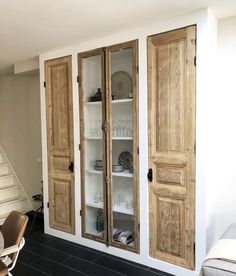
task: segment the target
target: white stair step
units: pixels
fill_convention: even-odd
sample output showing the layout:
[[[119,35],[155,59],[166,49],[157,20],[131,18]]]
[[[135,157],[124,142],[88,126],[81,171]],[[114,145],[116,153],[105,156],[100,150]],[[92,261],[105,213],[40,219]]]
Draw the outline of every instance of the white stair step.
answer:
[[[3,189],[1,189],[0,194],[0,204],[3,203],[4,203],[13,199],[14,200],[20,197],[22,192],[22,191],[20,187],[20,186],[15,185],[17,186],[10,187]]]
[[[3,175],[5,176],[0,176],[0,189],[4,188],[5,187],[13,186],[14,184],[14,175]]]
[[[8,212],[3,214],[0,214],[0,226],[2,224],[11,211]],[[25,213],[25,209],[18,209],[17,211],[24,213]],[[14,210],[16,210],[15,208]]]
[[[1,203],[0,210],[0,217],[1,217],[5,214],[7,214],[14,210],[25,210],[26,208],[26,204],[27,202],[25,197],[18,197],[20,198],[16,198],[13,200]]]
[[[5,163],[1,164],[0,165],[0,176],[5,175],[9,174],[8,173],[8,164],[3,164]]]

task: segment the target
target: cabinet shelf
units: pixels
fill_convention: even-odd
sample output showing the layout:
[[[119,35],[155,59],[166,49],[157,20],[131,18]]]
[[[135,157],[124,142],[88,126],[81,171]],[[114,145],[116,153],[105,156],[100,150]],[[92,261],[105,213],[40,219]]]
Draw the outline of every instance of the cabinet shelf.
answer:
[[[129,140],[129,141],[134,139],[132,138],[134,137],[112,137],[112,140]],[[89,140],[102,140],[102,137],[98,137],[86,136],[86,139]]]
[[[114,104],[130,103],[134,102],[133,101],[133,99],[122,99],[118,100],[112,100],[111,103]],[[102,102],[100,101],[96,101],[98,102],[85,102],[85,105],[88,106],[92,106],[101,105]]]
[[[112,172],[112,176],[122,177],[133,178],[133,173],[127,172]],[[102,171],[94,170],[90,169],[92,170],[86,170],[87,173],[93,174],[97,174],[102,175],[103,173]]]
[[[128,209],[122,206],[113,206],[113,212],[125,214],[129,215],[133,215],[134,213],[133,209]],[[97,203],[93,202],[87,202],[86,205],[88,207],[99,209],[103,209],[104,207],[103,208],[103,203],[101,202]]]

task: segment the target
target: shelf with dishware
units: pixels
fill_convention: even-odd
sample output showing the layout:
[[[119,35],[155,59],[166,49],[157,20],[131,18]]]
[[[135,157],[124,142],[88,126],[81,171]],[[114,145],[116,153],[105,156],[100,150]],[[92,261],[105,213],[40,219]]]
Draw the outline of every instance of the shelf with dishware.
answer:
[[[112,176],[120,177],[124,177],[131,178],[133,177],[133,173],[131,173],[128,171],[124,171],[120,172],[112,172]],[[93,169],[89,169],[85,171],[90,174],[95,174],[102,175],[103,173],[102,171]]]
[[[131,207],[127,208],[126,206],[120,206],[114,205],[112,211],[113,209],[113,212],[125,214],[129,215],[133,215],[134,211],[133,213],[133,208]],[[103,209],[104,207],[103,202],[86,202],[86,206],[89,207],[99,209]]]
[[[119,99],[115,100],[117,99],[111,101],[111,103],[115,105],[116,104],[129,104],[130,102],[130,105],[133,101],[133,99],[131,98],[127,98],[129,99]],[[91,102],[87,101],[86,103],[85,101],[85,106],[94,106],[101,105],[102,103],[102,101],[97,101]]]

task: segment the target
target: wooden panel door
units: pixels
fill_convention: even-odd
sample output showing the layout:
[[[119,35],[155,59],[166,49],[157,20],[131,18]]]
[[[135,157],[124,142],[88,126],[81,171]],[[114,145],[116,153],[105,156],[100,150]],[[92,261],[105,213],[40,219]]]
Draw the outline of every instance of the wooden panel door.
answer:
[[[148,42],[148,86],[149,90],[148,94],[149,110],[149,177],[150,185],[149,189],[150,205],[150,256],[194,270],[195,204],[195,89],[195,25],[181,29],[149,37]]]
[[[48,178],[49,200],[49,224],[51,228],[74,234],[75,230],[74,205],[74,182],[73,163],[74,159],[73,134],[72,94],[72,58],[71,56],[45,61],[46,96],[47,128],[48,158]]]

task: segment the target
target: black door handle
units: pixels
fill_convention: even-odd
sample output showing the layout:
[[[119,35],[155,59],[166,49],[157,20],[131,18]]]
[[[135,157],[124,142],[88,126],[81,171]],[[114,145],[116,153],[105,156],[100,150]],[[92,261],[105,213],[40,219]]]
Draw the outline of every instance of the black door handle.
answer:
[[[69,170],[72,172],[74,172],[74,162],[70,162],[68,169]]]
[[[152,182],[153,178],[153,173],[152,168],[149,168],[149,170],[147,174],[147,179],[148,177],[149,182]]]

